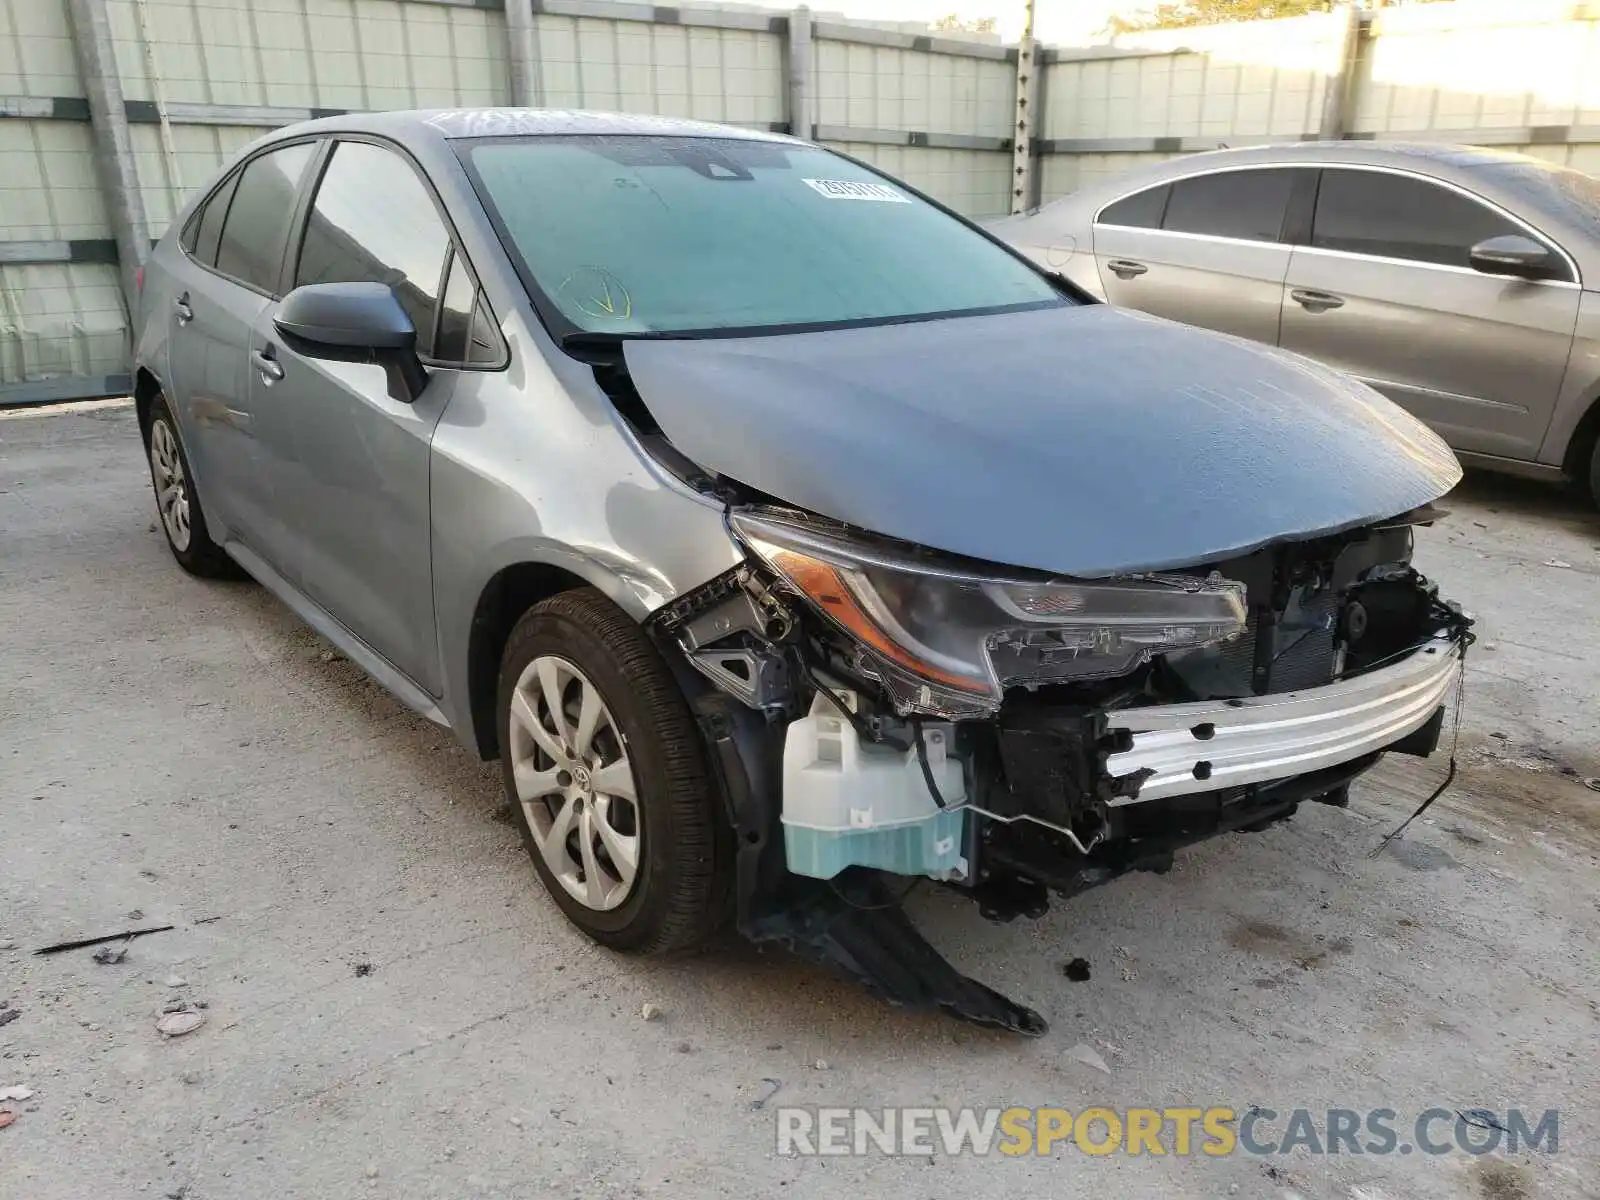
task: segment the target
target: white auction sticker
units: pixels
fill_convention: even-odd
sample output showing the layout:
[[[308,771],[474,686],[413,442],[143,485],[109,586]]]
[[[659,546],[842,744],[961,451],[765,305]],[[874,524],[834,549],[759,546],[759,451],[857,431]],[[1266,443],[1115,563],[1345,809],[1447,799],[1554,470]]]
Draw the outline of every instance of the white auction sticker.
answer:
[[[910,203],[909,198],[887,185],[873,182],[853,181],[841,181],[807,178],[802,181],[821,195],[829,198],[897,203]]]

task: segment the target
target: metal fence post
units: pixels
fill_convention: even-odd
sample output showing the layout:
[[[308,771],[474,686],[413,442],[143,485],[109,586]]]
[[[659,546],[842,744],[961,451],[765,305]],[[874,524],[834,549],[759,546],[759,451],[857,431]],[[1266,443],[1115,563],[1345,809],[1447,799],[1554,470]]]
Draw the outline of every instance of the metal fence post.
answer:
[[[537,107],[543,102],[543,94],[538,47],[536,12],[539,7],[539,0],[505,0],[505,15],[508,43],[511,92],[511,103],[516,106]]]
[[[181,205],[187,190],[182,175],[180,161],[177,154],[170,115],[166,102],[163,78],[157,60],[156,43],[152,33],[149,19],[148,0],[136,0],[135,9],[153,101],[156,109],[169,182],[175,201]]]
[[[1328,79],[1318,135],[1325,140],[1340,140],[1348,133],[1354,120],[1359,83],[1357,65],[1366,24],[1354,4],[1346,4],[1342,11],[1346,24],[1342,34],[1338,63],[1335,73]]]
[[[1034,0],[1027,0],[1024,9],[1024,24],[1018,41],[1015,74],[1015,104],[1013,136],[1013,174],[1009,211],[1014,215],[1038,204],[1037,158],[1035,153],[1036,129],[1039,121],[1038,102],[1041,94],[1038,46],[1034,38]]]
[[[812,15],[809,7],[801,6],[793,9],[788,18],[786,69],[787,115],[790,133],[794,136],[809,139],[814,136],[816,120],[813,99],[812,70],[813,66]]]
[[[88,103],[92,132],[95,167],[117,248],[123,296],[130,315],[137,310],[136,272],[150,252],[150,233],[139,190],[121,83],[117,68],[105,0],[68,0],[68,9],[78,64]]]

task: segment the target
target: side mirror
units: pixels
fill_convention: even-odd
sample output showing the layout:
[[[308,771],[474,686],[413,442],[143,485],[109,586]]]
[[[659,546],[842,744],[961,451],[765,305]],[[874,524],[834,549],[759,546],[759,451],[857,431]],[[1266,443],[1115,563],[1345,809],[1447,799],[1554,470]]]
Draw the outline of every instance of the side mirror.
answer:
[[[1473,268],[1482,273],[1531,279],[1546,278],[1553,267],[1553,256],[1546,246],[1526,236],[1511,234],[1489,238],[1473,246],[1469,252],[1469,262]]]
[[[280,304],[273,323],[292,349],[309,357],[346,361],[375,361],[385,366],[391,374],[391,393],[407,402],[413,401],[426,385],[427,375],[415,351],[417,334],[412,321],[388,285],[372,282],[308,284],[292,290]]]

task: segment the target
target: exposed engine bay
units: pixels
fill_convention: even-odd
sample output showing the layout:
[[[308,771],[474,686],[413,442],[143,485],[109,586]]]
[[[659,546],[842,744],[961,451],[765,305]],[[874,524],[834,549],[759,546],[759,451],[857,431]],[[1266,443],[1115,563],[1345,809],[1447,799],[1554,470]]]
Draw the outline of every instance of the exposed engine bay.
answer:
[[[971,898],[993,920],[1044,914],[1051,893],[1066,897],[1134,870],[1166,871],[1177,848],[1226,831],[1264,828],[1307,800],[1344,804],[1349,783],[1387,752],[1429,755],[1439,742],[1445,703],[1456,688],[1472,621],[1411,566],[1412,528],[1437,516],[1431,506],[1349,532],[1269,546],[1242,557],[1164,573],[1074,581],[926,552],[792,509],[747,505],[729,508],[729,529],[748,555],[745,563],[657,611],[651,630],[682,676],[714,757],[739,843],[737,894],[740,929],[845,969],[892,1000],[1026,1032],[1043,1032],[1039,1015],[958,974],[920,936],[898,907],[908,879],[930,878]]]

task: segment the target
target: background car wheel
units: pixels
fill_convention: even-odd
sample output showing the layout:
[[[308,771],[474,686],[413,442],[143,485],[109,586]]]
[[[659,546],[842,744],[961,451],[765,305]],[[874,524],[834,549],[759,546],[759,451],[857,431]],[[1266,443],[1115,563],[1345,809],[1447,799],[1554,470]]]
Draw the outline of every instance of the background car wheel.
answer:
[[[1591,499],[1596,506],[1600,508],[1600,438],[1597,438],[1592,454],[1588,472],[1588,484]]]
[[[187,571],[198,577],[242,579],[245,573],[209,536],[190,467],[177,431],[177,427],[164,396],[157,396],[151,406],[146,441],[152,481],[157,501],[159,520],[174,558]]]
[[[513,629],[502,657],[497,702],[503,781],[530,857],[550,894],[572,922],[595,940],[618,951],[648,955],[686,949],[703,943],[725,917],[732,860],[731,836],[713,791],[698,730],[670,670],[641,628],[598,590],[580,589],[555,596],[530,609]]]

